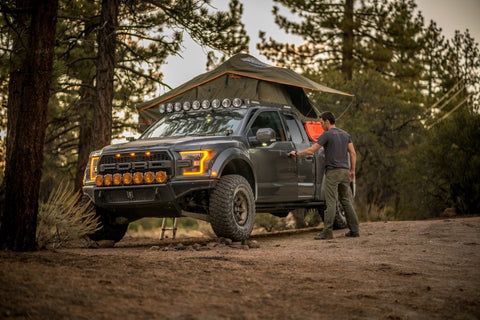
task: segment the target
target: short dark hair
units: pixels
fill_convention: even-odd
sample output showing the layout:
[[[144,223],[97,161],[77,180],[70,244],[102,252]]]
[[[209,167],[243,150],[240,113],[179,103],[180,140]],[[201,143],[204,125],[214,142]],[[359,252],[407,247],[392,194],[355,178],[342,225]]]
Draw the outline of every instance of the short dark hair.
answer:
[[[329,111],[325,111],[320,114],[320,118],[325,121],[327,121],[328,120],[332,125],[335,124],[335,117],[333,113]]]

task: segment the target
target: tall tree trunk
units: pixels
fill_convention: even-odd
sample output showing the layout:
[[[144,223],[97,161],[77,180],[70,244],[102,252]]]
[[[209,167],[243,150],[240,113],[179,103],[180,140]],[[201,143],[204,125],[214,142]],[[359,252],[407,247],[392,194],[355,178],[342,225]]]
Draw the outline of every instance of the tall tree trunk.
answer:
[[[102,0],[101,23],[97,38],[98,46],[98,54],[96,84],[96,100],[94,104],[93,124],[92,145],[93,149],[99,149],[109,144],[111,140],[112,124],[113,79],[114,78],[115,56],[116,34],[116,30],[118,23],[118,16],[119,0]]]
[[[81,97],[78,110],[79,118],[79,133],[78,156],[76,172],[74,184],[74,190],[77,191],[81,190],[83,183],[84,171],[88,161],[89,154],[92,150],[92,120],[93,109],[92,104],[95,99],[94,98],[95,93],[90,87],[91,84],[87,84],[89,85],[84,87],[81,91]]]
[[[353,52],[354,34],[353,30],[354,26],[354,0],[345,0],[345,7],[344,19],[342,25],[343,36],[342,49],[342,65],[341,69],[345,79],[350,80],[352,79],[353,69]]]
[[[4,192],[5,196],[0,207],[3,212],[0,228],[0,247],[17,251],[30,251],[36,249],[36,229],[38,209],[38,199],[43,157],[43,152],[47,115],[47,107],[50,94],[50,85],[53,66],[54,45],[57,16],[58,0],[17,0],[16,4],[17,14],[15,21],[14,44],[9,82],[7,146],[7,152],[4,182]]]

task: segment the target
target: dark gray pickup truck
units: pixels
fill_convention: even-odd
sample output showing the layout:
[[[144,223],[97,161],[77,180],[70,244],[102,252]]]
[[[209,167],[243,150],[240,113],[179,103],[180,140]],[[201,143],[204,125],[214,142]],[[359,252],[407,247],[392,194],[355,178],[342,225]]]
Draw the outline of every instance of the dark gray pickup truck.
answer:
[[[91,153],[83,190],[85,200],[90,199],[103,226],[100,230],[89,236],[94,240],[108,239],[118,241],[124,236],[129,222],[145,217],[176,217],[189,216],[209,222],[217,236],[240,241],[248,238],[253,228],[256,212],[264,212],[283,217],[290,211],[300,208],[315,209],[322,215],[325,208],[323,188],[324,166],[323,148],[313,156],[289,158],[288,151],[304,149],[313,143],[307,134],[304,124],[290,106],[236,98],[228,99],[178,102],[158,106],[162,117],[145,131],[138,140],[122,144],[108,146]],[[343,212],[339,206],[336,221],[337,228],[345,225]]]

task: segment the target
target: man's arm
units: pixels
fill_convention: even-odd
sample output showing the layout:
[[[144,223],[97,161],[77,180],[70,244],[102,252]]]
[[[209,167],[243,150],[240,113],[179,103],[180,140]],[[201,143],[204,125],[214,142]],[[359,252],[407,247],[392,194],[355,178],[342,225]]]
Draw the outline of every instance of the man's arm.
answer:
[[[305,156],[314,154],[315,152],[319,150],[322,146],[317,143],[315,143],[310,147],[301,151],[295,152],[297,151],[291,151],[288,153],[292,156]]]
[[[355,172],[356,158],[356,154],[354,146],[352,142],[351,141],[348,145],[348,150],[350,157],[350,179],[351,181],[355,180]]]

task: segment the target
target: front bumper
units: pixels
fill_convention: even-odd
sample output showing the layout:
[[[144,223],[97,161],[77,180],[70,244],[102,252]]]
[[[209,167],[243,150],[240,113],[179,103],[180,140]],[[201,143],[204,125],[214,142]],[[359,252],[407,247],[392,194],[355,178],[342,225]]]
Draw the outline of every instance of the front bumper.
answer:
[[[200,190],[211,189],[215,187],[216,179],[207,179],[203,180],[170,182],[166,184],[138,185],[111,187],[97,187],[92,185],[83,187],[83,192],[90,197],[95,206],[105,209],[118,215],[132,219],[136,219],[144,217],[172,217],[181,216],[182,208],[180,198],[192,192]]]

